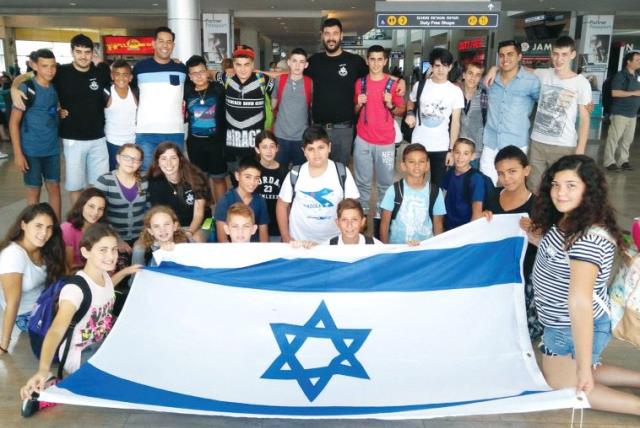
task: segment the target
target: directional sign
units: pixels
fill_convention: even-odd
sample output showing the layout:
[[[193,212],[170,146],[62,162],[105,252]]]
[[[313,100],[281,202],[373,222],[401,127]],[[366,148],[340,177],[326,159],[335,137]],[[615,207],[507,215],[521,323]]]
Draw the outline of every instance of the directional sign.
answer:
[[[393,29],[414,28],[418,29],[431,28],[439,28],[456,29],[467,28],[482,29],[497,28],[499,23],[499,13],[445,13],[439,12],[437,13],[378,13],[376,19],[376,26],[379,28],[389,28]]]

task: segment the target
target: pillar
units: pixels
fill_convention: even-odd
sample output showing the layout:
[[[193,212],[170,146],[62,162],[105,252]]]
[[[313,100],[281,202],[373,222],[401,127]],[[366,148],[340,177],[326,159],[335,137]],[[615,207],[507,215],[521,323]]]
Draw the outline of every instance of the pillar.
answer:
[[[197,54],[202,54],[201,29],[201,13],[200,0],[167,0],[168,25],[176,35],[175,42],[175,47],[172,56],[179,59],[184,62],[192,55]]]

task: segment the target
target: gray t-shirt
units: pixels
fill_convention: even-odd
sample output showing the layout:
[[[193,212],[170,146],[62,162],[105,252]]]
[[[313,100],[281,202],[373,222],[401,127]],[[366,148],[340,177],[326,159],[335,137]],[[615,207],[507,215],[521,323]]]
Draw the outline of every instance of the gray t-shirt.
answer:
[[[467,138],[473,140],[476,145],[476,152],[478,155],[482,152],[483,146],[484,123],[482,117],[481,94],[481,89],[478,88],[474,97],[470,100],[470,104],[465,98],[465,106],[461,112],[460,121],[460,138]]]
[[[634,118],[637,115],[640,108],[640,96],[633,96],[629,97],[612,97],[611,114]],[[611,89],[614,90],[633,91],[640,90],[640,76],[637,72],[635,76],[626,71],[628,69],[623,69],[614,76],[611,83]]]
[[[276,137],[287,140],[298,141],[302,141],[302,135],[308,124],[308,108],[303,79],[295,80],[288,78],[282,94],[282,100],[278,100],[278,111],[275,123],[274,130]],[[277,97],[277,87],[279,89],[280,79],[286,78],[286,75],[282,75],[276,78],[273,94]]]

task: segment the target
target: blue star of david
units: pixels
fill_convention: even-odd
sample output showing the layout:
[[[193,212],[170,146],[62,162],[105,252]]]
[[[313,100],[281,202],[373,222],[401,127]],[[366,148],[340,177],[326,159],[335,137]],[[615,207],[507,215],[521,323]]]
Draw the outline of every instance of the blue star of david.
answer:
[[[265,379],[296,380],[305,395],[310,402],[314,401],[327,385],[334,375],[340,375],[364,379],[369,379],[367,372],[354,355],[359,350],[370,333],[371,329],[338,329],[324,301],[322,301],[310,319],[303,325],[297,325],[277,323],[270,324],[281,353],[264,373],[261,378]],[[330,339],[339,354],[326,367],[304,368],[296,356],[296,354],[308,338]],[[293,336],[290,341],[286,336]]]

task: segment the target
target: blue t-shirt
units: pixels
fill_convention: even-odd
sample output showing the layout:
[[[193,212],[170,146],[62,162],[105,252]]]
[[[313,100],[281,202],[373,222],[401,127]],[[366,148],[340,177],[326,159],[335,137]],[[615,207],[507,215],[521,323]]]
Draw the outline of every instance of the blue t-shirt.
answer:
[[[429,212],[430,185],[428,181],[422,189],[414,189],[409,186],[405,179],[403,190],[403,200],[397,215],[395,219],[391,221],[389,243],[392,244],[403,244],[410,240],[415,240],[420,241],[425,240],[433,236],[433,227]],[[390,186],[387,190],[381,203],[381,208],[392,212],[394,208],[395,192],[394,186]],[[442,192],[440,189],[433,208],[433,215],[444,215],[447,213]]]
[[[446,190],[445,203],[447,213],[445,217],[445,230],[449,230],[467,223],[471,220],[472,209],[469,200],[469,196],[465,194],[464,187],[464,178],[466,174],[470,174],[471,172],[463,174],[457,175],[454,168],[450,168],[446,173],[441,184],[442,189]],[[484,180],[481,175],[477,173],[473,173],[470,178],[469,187],[472,202],[483,201],[485,192],[484,185]]]
[[[57,93],[52,83],[47,87],[41,86],[36,79],[32,79],[36,93],[34,102],[24,113],[20,127],[20,134],[22,150],[25,155],[43,157],[56,155],[60,154],[60,146],[58,132],[58,116],[57,112],[58,100]],[[27,88],[26,84],[21,84],[19,88],[22,92],[27,93]]]
[[[227,192],[226,192],[221,201],[216,204],[215,215],[215,220],[226,222],[227,212],[230,206],[237,202],[243,202],[237,191],[237,187]],[[269,218],[266,201],[261,195],[253,194],[249,207],[253,210],[256,224],[259,225],[269,225]],[[251,239],[251,242],[259,242],[259,235],[257,230]]]

